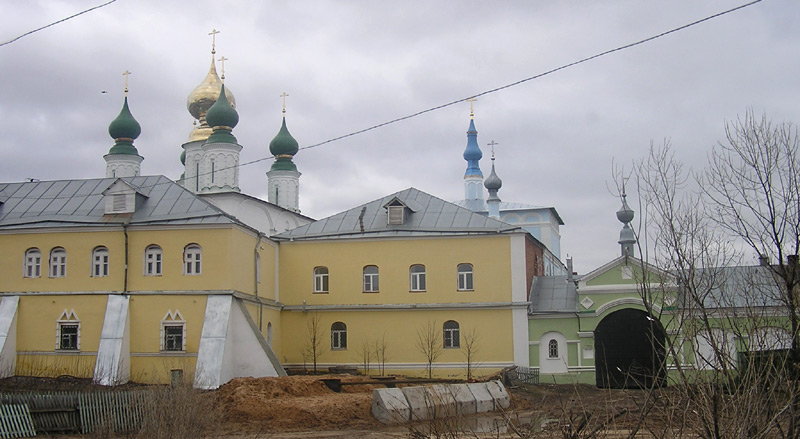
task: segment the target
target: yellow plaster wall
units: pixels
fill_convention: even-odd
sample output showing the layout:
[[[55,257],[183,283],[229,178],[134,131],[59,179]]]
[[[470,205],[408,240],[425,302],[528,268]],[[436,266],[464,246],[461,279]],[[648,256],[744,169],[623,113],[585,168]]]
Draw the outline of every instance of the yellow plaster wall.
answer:
[[[319,312],[284,311],[282,315],[282,349],[279,358],[283,363],[303,364],[302,351],[310,339],[308,325],[315,315],[319,317],[323,352],[317,362],[329,364],[361,366],[364,340],[371,344],[385,336],[387,347],[387,363],[426,363],[426,359],[417,346],[418,332],[429,322],[434,322],[440,338],[443,323],[449,319],[459,322],[461,347],[444,349],[436,363],[465,363],[465,336],[473,330],[478,335],[476,361],[480,363],[513,362],[512,329],[511,310],[410,310],[406,311],[341,311]],[[335,322],[344,322],[347,327],[348,346],[346,350],[330,350],[331,325]],[[460,376],[466,373],[464,368],[459,367],[450,371],[440,370],[438,374],[455,374]],[[425,371],[421,369],[400,369],[403,373],[413,375],[425,375]],[[306,359],[309,366],[312,360]],[[443,343],[441,337],[437,343]]]
[[[281,302],[291,305],[302,304],[304,299],[308,305],[407,303],[440,303],[497,302],[510,301],[510,238],[506,236],[474,237],[465,238],[407,239],[370,241],[366,240],[348,241],[344,240],[326,241],[282,242],[280,249],[280,286]],[[474,291],[462,292],[457,290],[457,266],[461,263],[472,263],[474,272]],[[376,293],[364,293],[362,284],[363,268],[367,265],[378,265],[380,291]],[[427,288],[425,292],[410,292],[410,266],[414,264],[425,264]],[[318,266],[329,267],[329,294],[313,294],[313,269]]]
[[[21,296],[17,312],[17,375],[56,376],[64,374],[85,377],[92,376],[107,302],[107,295],[52,295],[48,296]],[[65,309],[74,311],[80,322],[79,339],[79,351],[56,351],[58,321]]]
[[[0,292],[49,291],[121,291],[123,287],[124,237],[121,228],[113,231],[42,233],[0,234]],[[49,254],[54,247],[63,247],[67,253],[67,269],[66,276],[61,278],[49,278]],[[109,251],[109,277],[91,277],[92,269],[92,250],[99,246],[106,246]],[[25,252],[32,247],[38,248],[42,254],[41,269],[41,278],[23,278]]]

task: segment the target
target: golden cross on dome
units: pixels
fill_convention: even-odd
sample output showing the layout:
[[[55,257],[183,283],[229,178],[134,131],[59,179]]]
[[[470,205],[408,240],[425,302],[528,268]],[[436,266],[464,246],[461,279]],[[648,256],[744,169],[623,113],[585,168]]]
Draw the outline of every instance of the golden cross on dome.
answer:
[[[499,144],[493,140],[486,145],[491,146],[492,158],[493,161],[494,159],[495,154],[494,150],[494,146]]]
[[[215,48],[215,40],[216,34],[220,33],[220,31],[215,30],[217,29],[212,29],[212,30],[208,35],[212,36],[212,55],[216,53]]]
[[[127,97],[128,91],[128,78],[131,73],[130,71],[126,70],[127,71],[123,72],[123,76],[125,77],[124,88],[124,96]]]
[[[474,110],[473,103],[478,100],[476,99],[478,98],[472,97],[466,99],[469,103],[470,101],[470,116],[471,118],[474,117]]]
[[[287,93],[283,92],[280,96],[282,99],[282,112],[285,116],[286,110],[286,97],[290,96]]]
[[[221,79],[224,83],[225,76],[225,72],[224,63],[229,59],[223,56],[218,59],[221,63]]]

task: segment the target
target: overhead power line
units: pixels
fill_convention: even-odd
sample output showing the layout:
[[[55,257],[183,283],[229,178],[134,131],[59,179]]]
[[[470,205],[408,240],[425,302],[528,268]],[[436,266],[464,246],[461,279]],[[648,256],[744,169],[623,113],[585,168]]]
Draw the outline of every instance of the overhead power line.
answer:
[[[498,92],[563,70],[610,54],[634,47],[691,27],[762,2],[764,0],[755,0],[750,2],[709,16],[638,41],[607,50],[599,53],[552,69],[511,83],[484,91],[467,97],[425,109],[409,115],[397,118],[320,142],[299,148],[300,151],[314,148],[393,124],[460,103],[470,99]],[[274,158],[274,156],[268,156],[220,169],[215,171],[250,165]],[[97,6],[93,9],[112,3],[117,0],[112,0],[105,4]],[[211,173],[207,172],[193,177],[194,179]]]
[[[1,43],[0,42],[0,47],[10,44],[24,37],[32,34],[55,25],[71,19],[86,13],[106,6],[117,1],[118,0],[111,0],[105,3],[85,10],[70,16],[51,23],[36,29],[34,29],[16,37],[11,40]]]

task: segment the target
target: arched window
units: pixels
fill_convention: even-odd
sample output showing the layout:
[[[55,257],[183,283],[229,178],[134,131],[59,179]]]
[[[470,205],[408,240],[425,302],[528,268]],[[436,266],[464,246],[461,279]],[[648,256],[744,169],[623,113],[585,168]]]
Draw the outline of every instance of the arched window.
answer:
[[[443,326],[444,348],[460,348],[460,342],[459,325],[456,321],[450,320],[445,322]]]
[[[379,292],[379,272],[378,267],[373,265],[369,265],[364,267],[363,272],[363,292]]]
[[[150,245],[145,250],[144,273],[145,276],[160,276],[162,273],[162,249],[157,245]]]
[[[334,322],[331,327],[331,349],[339,350],[343,350],[347,348],[347,329],[345,324],[341,322]]]
[[[472,264],[465,263],[457,265],[458,279],[458,291],[469,291],[474,289],[473,276],[473,268]]]
[[[32,248],[27,250],[25,254],[24,267],[24,277],[31,278],[36,278],[40,277],[41,273],[41,251],[37,248]]]
[[[559,354],[558,341],[554,339],[550,339],[548,343],[548,358],[554,359],[559,357]]]
[[[66,275],[67,254],[64,248],[60,247],[56,247],[51,250],[50,255],[50,263],[49,265],[50,269],[49,276],[52,278],[65,277]]]
[[[107,248],[102,246],[99,246],[94,249],[92,253],[92,277],[105,277],[109,275],[109,252]]]
[[[313,276],[314,282],[314,286],[313,293],[329,293],[329,272],[328,268],[323,266],[319,266],[314,268]]]
[[[184,248],[184,275],[198,275],[202,273],[202,251],[200,246],[196,244],[190,244]]]
[[[426,291],[426,277],[425,266],[420,264],[415,264],[410,267],[410,291]]]

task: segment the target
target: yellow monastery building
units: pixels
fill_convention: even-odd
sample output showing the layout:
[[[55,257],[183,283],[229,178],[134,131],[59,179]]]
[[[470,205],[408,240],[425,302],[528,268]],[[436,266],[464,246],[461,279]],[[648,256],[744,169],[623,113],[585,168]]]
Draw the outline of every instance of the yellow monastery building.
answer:
[[[162,383],[183,377],[201,388],[215,388],[237,376],[282,376],[285,367],[372,367],[388,373],[447,376],[466,376],[468,366],[480,376],[510,365],[529,366],[528,296],[534,277],[558,271],[558,225],[563,224],[554,209],[512,205],[520,225],[500,220],[498,190],[501,182],[493,172],[486,185],[492,195],[485,204],[474,186],[477,176],[467,171],[469,209],[410,188],[315,222],[299,213],[299,173],[292,159],[299,147],[283,122],[269,149],[276,159],[268,172],[268,202],[241,193],[238,186],[239,143],[232,132],[238,121],[234,96],[219,80],[213,61],[205,80],[190,94],[188,108],[197,121],[180,157],[185,169],[180,179],[139,175],[142,158],[133,144],[142,130],[125,103],[108,130],[115,143],[106,156],[106,177],[97,179],[0,183],[0,375],[79,376],[108,386],[129,381]],[[471,166],[477,167],[474,123],[470,122]],[[421,348],[427,333],[431,355]]]

